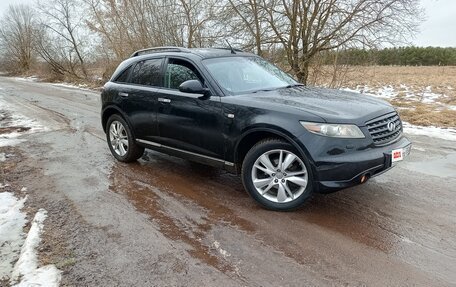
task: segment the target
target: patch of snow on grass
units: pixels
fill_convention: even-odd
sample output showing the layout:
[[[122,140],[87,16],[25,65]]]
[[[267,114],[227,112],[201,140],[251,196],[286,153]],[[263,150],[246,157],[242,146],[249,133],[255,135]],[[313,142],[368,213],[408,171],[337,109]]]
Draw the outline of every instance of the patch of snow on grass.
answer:
[[[21,212],[27,197],[18,200],[11,192],[2,192],[0,195],[0,280],[8,280],[13,270],[13,263],[17,258],[21,249],[22,244],[24,240],[23,228],[27,222],[25,213]]]
[[[427,86],[423,92],[417,94],[420,96],[422,104],[423,103],[429,104],[431,103],[435,103],[439,98],[444,97],[444,95],[435,93],[432,92],[432,88],[431,86]]]
[[[61,272],[53,265],[48,265],[38,268],[37,248],[41,240],[40,236],[43,230],[44,225],[43,223],[47,216],[47,211],[41,208],[36,214],[32,222],[32,225],[22,248],[20,256],[14,267],[12,275],[11,283],[16,284],[12,286],[58,286],[61,278]]]
[[[74,84],[68,83],[62,82],[64,83],[50,83],[50,85],[57,87],[59,87],[69,89],[75,89],[87,91],[93,92],[93,90],[89,88],[89,86],[85,84]]]
[[[6,161],[6,157],[5,153],[0,153],[0,162],[2,162]]]
[[[426,127],[422,126],[418,126],[412,125],[406,122],[403,122],[404,131],[406,134],[417,135],[421,135],[428,136],[434,138],[438,138],[451,141],[456,141],[456,129],[446,129],[432,126]]]
[[[366,85],[359,85],[354,89],[345,87],[340,89],[346,91],[360,93],[380,98],[391,100],[397,98],[401,100],[405,98],[407,101],[416,102],[420,102],[426,104],[439,104],[444,106],[448,106],[448,108],[453,109],[441,100],[449,97],[445,94],[439,93],[434,93],[432,90],[432,86],[428,86],[423,89],[419,90],[415,88],[402,84],[396,87],[390,85],[377,88],[372,88]],[[404,98],[398,97],[400,95],[404,96]]]
[[[383,98],[391,99],[397,96],[398,94],[392,86],[384,86],[384,87],[377,89],[377,93],[372,94],[370,93],[368,94],[375,96],[377,96]]]

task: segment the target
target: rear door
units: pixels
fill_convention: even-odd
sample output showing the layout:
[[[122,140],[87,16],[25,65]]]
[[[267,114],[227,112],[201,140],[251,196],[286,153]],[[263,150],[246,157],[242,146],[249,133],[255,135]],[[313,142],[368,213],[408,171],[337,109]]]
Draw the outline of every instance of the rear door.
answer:
[[[224,122],[220,97],[214,94],[210,98],[204,99],[200,99],[196,94],[183,93],[178,90],[180,84],[188,80],[198,80],[205,84],[205,80],[202,75],[195,66],[187,60],[169,57],[165,63],[164,86],[157,91],[159,100],[157,114],[158,129],[160,137],[159,142],[163,145],[202,156],[214,158],[222,162],[224,155],[224,139],[222,131]]]
[[[133,129],[136,138],[139,139],[154,140],[158,135],[156,112],[157,110],[157,88],[162,84],[162,71],[164,60],[163,56],[162,58],[157,58],[149,59],[136,63],[132,68],[128,90],[118,94],[125,99],[121,102],[123,103],[123,111],[127,114]]]

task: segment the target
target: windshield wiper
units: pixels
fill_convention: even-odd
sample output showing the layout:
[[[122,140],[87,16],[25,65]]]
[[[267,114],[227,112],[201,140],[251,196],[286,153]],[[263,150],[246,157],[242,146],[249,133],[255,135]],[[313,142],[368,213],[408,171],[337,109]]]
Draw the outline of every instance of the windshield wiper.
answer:
[[[266,92],[276,90],[279,88],[273,88],[271,89],[263,89],[252,91],[251,93]]]
[[[272,91],[282,89],[286,89],[294,87],[302,86],[306,86],[303,84],[297,83],[299,84],[291,84],[286,86],[274,88],[264,89],[256,90],[251,92],[251,93],[264,92]]]
[[[290,88],[295,87],[304,86],[306,85],[298,83],[296,84],[291,84],[284,87],[282,88]]]

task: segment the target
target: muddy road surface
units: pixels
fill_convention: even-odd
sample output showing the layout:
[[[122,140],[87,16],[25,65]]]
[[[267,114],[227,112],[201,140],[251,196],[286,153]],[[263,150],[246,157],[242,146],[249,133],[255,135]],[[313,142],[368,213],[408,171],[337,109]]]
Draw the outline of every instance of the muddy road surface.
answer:
[[[263,210],[244,192],[240,179],[223,171],[154,152],[147,152],[136,164],[117,163],[109,152],[100,123],[100,95],[93,91],[68,88],[9,78],[0,78],[0,97],[12,108],[40,123],[43,128],[36,132],[23,131],[14,147],[0,147],[11,155],[11,162],[5,160],[1,176],[14,187],[26,186],[29,207],[46,207],[49,215],[40,252],[40,262],[54,264],[63,272],[61,285],[66,286],[456,286],[456,142],[421,136],[409,136],[414,144],[411,156],[392,170],[360,186],[329,195],[315,195],[300,211],[280,213]]]

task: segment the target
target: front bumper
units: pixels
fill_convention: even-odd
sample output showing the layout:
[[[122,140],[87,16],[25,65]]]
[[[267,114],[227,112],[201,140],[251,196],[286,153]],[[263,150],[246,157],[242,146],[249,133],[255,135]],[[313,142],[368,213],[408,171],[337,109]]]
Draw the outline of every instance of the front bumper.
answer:
[[[392,151],[398,149],[403,149],[405,157],[409,155],[411,148],[411,143],[406,137],[402,136],[394,142],[383,146],[376,146],[367,139],[360,140],[338,139],[323,137],[314,138],[320,143],[310,142],[308,135],[300,139],[303,144],[307,146],[308,155],[314,177],[315,191],[323,193],[327,193],[357,185],[362,183],[362,177],[365,176],[368,178],[379,175],[393,167],[392,162]],[[313,147],[309,150],[309,144]]]

